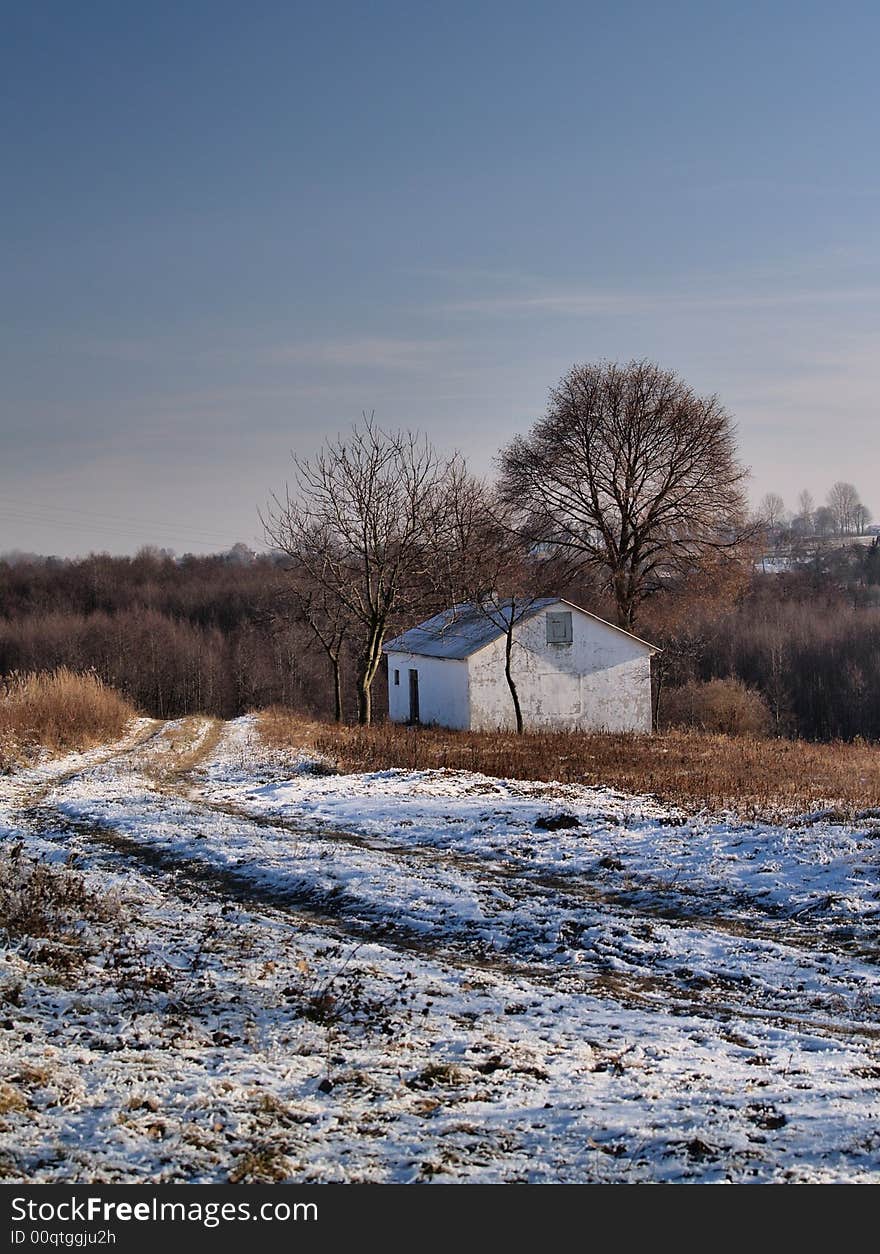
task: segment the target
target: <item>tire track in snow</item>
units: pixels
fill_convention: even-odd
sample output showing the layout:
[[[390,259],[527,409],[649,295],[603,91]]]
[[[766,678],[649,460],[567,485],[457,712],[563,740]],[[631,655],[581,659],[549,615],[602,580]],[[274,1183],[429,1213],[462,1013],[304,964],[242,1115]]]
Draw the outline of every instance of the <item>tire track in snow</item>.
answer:
[[[394,842],[338,828],[308,826],[307,822],[254,812],[230,803],[211,801],[193,789],[165,794],[203,811],[244,821],[261,829],[287,832],[295,836],[369,851],[432,867],[445,866],[468,875],[493,878],[515,894],[527,886],[569,898],[574,906],[586,903],[607,908],[620,918],[649,917],[674,927],[690,928],[696,926],[740,938],[774,942],[798,950],[807,950],[830,955],[854,957],[873,964],[880,964],[880,943],[869,944],[851,934],[819,933],[784,913],[765,908],[759,913],[754,899],[744,893],[740,899],[718,895],[709,902],[697,892],[680,889],[672,893],[665,883],[646,880],[627,888],[606,887],[589,878],[587,871],[553,875],[502,859],[484,859],[442,847]],[[741,911],[738,915],[720,913],[718,908],[728,905]]]
[[[164,734],[167,724],[159,720],[139,719],[130,735],[110,746],[64,757],[36,768],[28,768],[2,781],[5,798],[13,815],[22,809],[39,803],[58,788],[75,779],[134,754]],[[67,765],[70,756],[76,757],[76,765]]]
[[[429,934],[393,913],[393,900],[383,914],[359,897],[336,888],[326,891],[302,876],[297,883],[275,884],[261,880],[258,869],[222,867],[206,859],[127,834],[105,821],[86,815],[74,817],[46,803],[26,810],[22,816],[32,830],[67,834],[101,849],[113,861],[123,860],[224,901],[231,900],[249,908],[270,908],[361,942],[368,941],[405,953],[426,955],[454,967],[526,978],[545,989],[561,985],[609,997],[624,1005],[656,1008],[723,1019],[758,1019],[842,1038],[880,1039],[880,1029],[867,1023],[834,1023],[826,998],[819,998],[812,1014],[793,1014],[790,1006],[766,1004],[767,985],[738,985],[720,975],[713,980],[679,967],[675,977],[657,970],[622,971],[611,967],[604,955],[581,951],[582,962],[571,968],[538,961],[513,947],[501,951],[467,928],[438,926]],[[441,861],[467,877],[475,898],[486,893],[478,878],[501,878],[521,906],[569,916],[583,910],[585,895],[572,899],[569,882],[544,884],[522,874],[509,875],[474,858],[445,851],[443,859],[431,857],[435,850],[418,850],[420,864],[436,872]],[[186,807],[187,814],[221,815],[246,828],[275,830],[322,842],[328,833],[235,813],[212,804],[194,802],[165,786],[151,789],[156,796]],[[387,874],[395,874],[394,856],[413,849],[379,848],[354,833],[332,833],[338,845],[375,854],[388,863]],[[588,898],[590,907],[600,906],[607,919],[627,932],[640,925],[643,916],[601,896]],[[694,920],[661,920],[677,930],[694,926]],[[805,965],[797,949],[788,956],[795,965]]]

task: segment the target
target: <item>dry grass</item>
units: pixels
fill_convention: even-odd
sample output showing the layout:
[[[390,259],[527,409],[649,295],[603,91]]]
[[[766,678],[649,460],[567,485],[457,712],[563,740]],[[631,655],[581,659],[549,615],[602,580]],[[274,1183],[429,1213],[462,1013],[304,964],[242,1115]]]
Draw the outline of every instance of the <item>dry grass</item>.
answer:
[[[317,752],[317,740],[328,733],[332,734],[337,731],[343,732],[353,730],[324,722],[305,718],[279,706],[272,706],[259,711],[257,715],[257,724],[260,737],[266,746],[281,752],[301,749],[311,752]]]
[[[12,1113],[27,1110],[27,1102],[20,1092],[11,1085],[5,1082],[0,1082],[0,1116]]]
[[[314,750],[332,759],[345,771],[448,768],[470,770],[498,777],[602,785],[657,797],[688,809],[730,807],[747,816],[771,816],[798,811],[832,810],[842,819],[880,808],[880,748],[860,742],[831,744],[674,730],[652,736],[551,733],[526,734],[466,733],[384,724],[366,728],[320,724],[302,720],[286,711],[265,711],[258,720],[261,733],[272,747]]]
[[[61,753],[83,749],[120,737],[135,711],[128,702],[93,673],[78,674],[64,667],[52,671],[9,676],[0,682],[0,769],[6,769],[32,755],[38,747]]]
[[[191,772],[197,767],[213,752],[220,740],[223,728],[222,722],[209,716],[195,715],[182,720],[168,737],[164,747],[144,769],[146,773],[161,782],[169,781]]]
[[[90,888],[81,874],[67,865],[58,865],[24,855],[23,842],[0,849],[0,929],[10,938],[27,937],[76,940],[82,920],[88,919],[106,922],[118,915],[118,902],[112,894],[99,893]]]
[[[277,1183],[290,1177],[290,1165],[282,1150],[269,1144],[255,1147],[244,1152],[239,1156],[234,1167],[228,1175],[228,1182],[232,1184]]]

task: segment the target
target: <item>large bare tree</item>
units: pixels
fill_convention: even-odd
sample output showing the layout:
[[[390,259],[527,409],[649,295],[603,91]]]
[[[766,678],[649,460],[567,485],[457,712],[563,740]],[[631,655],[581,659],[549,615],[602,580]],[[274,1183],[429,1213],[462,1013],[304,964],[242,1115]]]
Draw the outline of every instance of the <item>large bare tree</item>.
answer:
[[[769,492],[764,495],[758,507],[758,518],[767,528],[773,531],[781,527],[785,522],[787,515],[784,499],[778,493]]]
[[[643,600],[700,565],[708,554],[737,546],[743,534],[746,503],[742,489],[748,472],[738,462],[733,423],[716,396],[700,397],[673,373],[644,360],[623,365],[607,363],[574,366],[551,393],[547,413],[526,436],[515,439],[501,453],[501,493],[517,514],[520,531],[535,543],[551,545],[599,571],[615,601],[618,624],[631,629]]]
[[[294,488],[273,499],[261,518],[268,543],[289,555],[296,579],[310,585],[323,622],[348,623],[347,636],[357,639],[357,694],[359,723],[372,721],[372,685],[381,661],[383,644],[392,616],[399,615],[434,576],[447,525],[446,499],[460,467],[460,458],[441,459],[425,438],[413,432],[387,432],[372,417],[365,414],[349,435],[329,440],[311,460],[294,456]]]

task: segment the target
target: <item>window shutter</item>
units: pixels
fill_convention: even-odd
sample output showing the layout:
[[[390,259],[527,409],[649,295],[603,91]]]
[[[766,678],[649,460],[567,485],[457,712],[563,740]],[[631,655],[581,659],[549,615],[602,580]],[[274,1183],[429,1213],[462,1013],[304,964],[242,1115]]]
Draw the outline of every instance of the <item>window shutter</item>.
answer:
[[[573,638],[572,629],[572,612],[565,611],[563,612],[548,612],[546,616],[547,630],[547,644],[558,644],[571,643]]]

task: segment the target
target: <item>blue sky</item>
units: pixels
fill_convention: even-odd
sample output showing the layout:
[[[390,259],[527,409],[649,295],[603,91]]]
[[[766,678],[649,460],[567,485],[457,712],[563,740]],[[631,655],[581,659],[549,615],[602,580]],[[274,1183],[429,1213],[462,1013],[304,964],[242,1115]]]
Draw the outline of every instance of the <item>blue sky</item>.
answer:
[[[370,409],[387,425],[420,427],[442,448],[460,447],[486,472],[498,447],[541,415],[550,388],[575,361],[653,357],[702,391],[718,392],[736,418],[755,499],[772,488],[793,504],[802,486],[821,499],[834,479],[851,479],[880,516],[878,420],[880,277],[877,48],[880,44],[880,7],[866,3],[370,3],[55,3],[5,5],[0,104],[2,145],[0,547],[71,553],[155,543],[197,552],[260,539],[255,508],[288,477],[290,449],[305,455]]]

